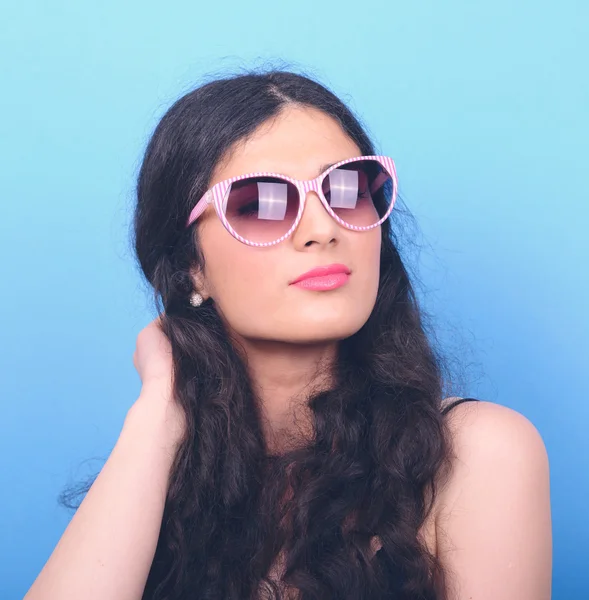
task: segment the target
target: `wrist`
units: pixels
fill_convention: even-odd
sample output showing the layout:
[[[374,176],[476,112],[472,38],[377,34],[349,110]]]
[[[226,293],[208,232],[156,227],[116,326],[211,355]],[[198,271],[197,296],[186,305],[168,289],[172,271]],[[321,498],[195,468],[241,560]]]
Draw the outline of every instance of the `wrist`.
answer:
[[[128,411],[125,420],[125,427],[130,428],[137,428],[143,431],[148,431],[150,435],[160,437],[166,445],[176,448],[181,441],[185,433],[186,421],[184,410],[173,400],[172,396],[160,387],[148,387],[144,386],[137,399]]]

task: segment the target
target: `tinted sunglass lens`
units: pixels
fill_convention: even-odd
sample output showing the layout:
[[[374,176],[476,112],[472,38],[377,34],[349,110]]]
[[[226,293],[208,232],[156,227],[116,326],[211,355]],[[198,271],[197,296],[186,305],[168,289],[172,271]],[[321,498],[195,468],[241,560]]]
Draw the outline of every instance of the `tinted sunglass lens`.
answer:
[[[340,219],[351,226],[366,227],[376,224],[387,212],[393,201],[393,179],[390,173],[377,161],[373,159],[366,159],[344,164],[331,172],[323,181],[323,192],[331,208]]]
[[[227,220],[236,233],[247,241],[258,243],[268,243],[278,240],[288,232],[294,223],[299,209],[299,196],[297,188],[290,182],[278,178],[266,177],[241,179],[233,183],[226,193],[224,205],[224,213]]]

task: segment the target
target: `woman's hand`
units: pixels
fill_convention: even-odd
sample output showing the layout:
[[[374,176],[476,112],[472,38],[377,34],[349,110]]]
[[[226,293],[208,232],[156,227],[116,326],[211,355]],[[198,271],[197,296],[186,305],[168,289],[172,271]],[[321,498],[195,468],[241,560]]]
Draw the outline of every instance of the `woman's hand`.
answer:
[[[142,381],[142,389],[139,397],[132,408],[134,413],[146,411],[157,418],[163,414],[170,423],[174,436],[182,437],[187,422],[184,410],[173,398],[173,364],[171,344],[161,328],[161,317],[160,315],[139,332],[133,357],[133,363]]]
[[[158,316],[139,332],[133,357],[133,363],[141,379],[144,388],[158,387],[171,390],[173,386],[172,353],[170,342],[161,329],[161,316]]]

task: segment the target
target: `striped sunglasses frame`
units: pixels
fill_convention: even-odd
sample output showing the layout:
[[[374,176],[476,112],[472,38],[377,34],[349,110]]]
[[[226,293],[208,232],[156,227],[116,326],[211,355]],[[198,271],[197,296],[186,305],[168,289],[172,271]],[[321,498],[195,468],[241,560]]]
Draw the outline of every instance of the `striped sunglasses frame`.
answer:
[[[334,164],[314,179],[306,180],[300,180],[273,172],[256,172],[244,174],[218,182],[206,191],[191,211],[186,223],[187,228],[200,217],[209,204],[213,204],[217,214],[226,230],[239,241],[247,245],[257,247],[266,247],[275,245],[287,239],[296,229],[302,217],[308,192],[312,191],[316,193],[327,212],[343,227],[355,231],[367,231],[379,226],[390,216],[396,200],[398,183],[396,169],[393,158],[380,155],[368,155],[345,159]],[[270,242],[256,242],[245,239],[235,231],[227,219],[223,209],[223,202],[232,184],[240,180],[256,177],[271,177],[283,180],[292,184],[297,188],[299,195],[299,205],[298,212],[293,224],[287,232],[279,238]],[[347,223],[336,214],[325,197],[322,188],[323,180],[334,170],[344,165],[358,161],[365,161],[372,160],[378,162],[391,177],[393,185],[391,202],[385,214],[374,224],[367,226],[358,226]]]

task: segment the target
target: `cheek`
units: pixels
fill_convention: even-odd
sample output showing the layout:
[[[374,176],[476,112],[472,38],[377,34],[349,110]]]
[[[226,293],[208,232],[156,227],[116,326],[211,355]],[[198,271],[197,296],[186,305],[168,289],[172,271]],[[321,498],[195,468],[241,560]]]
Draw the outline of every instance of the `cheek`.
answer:
[[[378,290],[380,275],[380,266],[381,238],[380,229],[377,229],[373,232],[362,235],[366,236],[356,245],[355,252],[355,260],[357,280],[356,290],[360,295],[356,297],[358,304],[359,311],[367,319],[373,308],[375,303]]]
[[[225,230],[219,231],[217,227],[212,225],[201,234],[200,241],[205,261],[206,288],[223,317],[232,328],[239,333],[246,334],[263,316],[267,319],[281,302],[277,295],[276,282],[284,273],[277,272],[282,261],[275,259],[276,248],[261,249],[249,247],[231,237]]]
[[[375,277],[378,280],[380,270],[381,236],[381,232],[380,228],[376,228],[367,232],[355,234],[350,245],[352,251],[353,261],[358,273],[361,277],[372,281]]]

